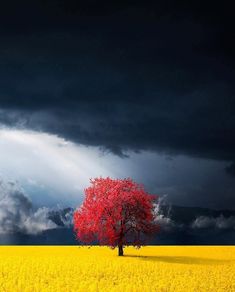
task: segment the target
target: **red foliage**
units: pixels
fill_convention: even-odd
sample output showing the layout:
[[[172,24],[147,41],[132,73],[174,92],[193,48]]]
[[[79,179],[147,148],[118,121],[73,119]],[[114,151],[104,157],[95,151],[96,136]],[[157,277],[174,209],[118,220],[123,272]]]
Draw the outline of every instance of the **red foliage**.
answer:
[[[85,243],[89,243],[97,239],[102,244],[108,245],[112,247],[118,246],[129,245],[139,246],[144,243],[144,235],[149,235],[154,233],[158,228],[154,220],[153,203],[156,197],[147,193],[142,185],[136,183],[130,179],[113,179],[109,178],[99,178],[91,179],[91,186],[85,189],[85,199],[80,208],[75,211],[74,216],[74,229],[77,239]]]

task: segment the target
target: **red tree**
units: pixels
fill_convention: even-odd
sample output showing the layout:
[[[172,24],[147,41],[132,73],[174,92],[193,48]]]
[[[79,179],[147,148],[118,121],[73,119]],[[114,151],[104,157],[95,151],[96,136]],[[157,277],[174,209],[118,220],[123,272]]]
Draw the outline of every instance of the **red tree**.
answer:
[[[138,247],[145,243],[146,236],[154,233],[159,228],[154,220],[153,203],[156,197],[147,193],[142,185],[136,183],[130,179],[113,179],[109,178],[99,178],[91,179],[91,186],[85,189],[85,199],[80,208],[75,211],[74,216],[74,229],[77,239],[85,243],[90,243],[93,241],[98,240],[100,244],[108,245],[114,248],[118,246],[119,256],[123,256],[123,246],[128,245],[133,245]]]

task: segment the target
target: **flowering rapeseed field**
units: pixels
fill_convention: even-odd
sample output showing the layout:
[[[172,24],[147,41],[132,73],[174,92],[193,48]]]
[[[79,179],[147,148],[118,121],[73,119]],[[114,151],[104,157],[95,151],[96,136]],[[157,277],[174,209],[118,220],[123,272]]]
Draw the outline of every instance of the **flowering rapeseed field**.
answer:
[[[107,247],[52,246],[22,246],[11,246],[7,247],[3,246],[0,250],[0,291],[14,292],[35,291],[83,291],[129,291],[187,291],[235,291],[235,247],[206,246],[202,247],[178,246],[164,246],[144,247],[138,250],[130,247],[124,249],[125,257],[117,257],[117,250],[112,250]]]

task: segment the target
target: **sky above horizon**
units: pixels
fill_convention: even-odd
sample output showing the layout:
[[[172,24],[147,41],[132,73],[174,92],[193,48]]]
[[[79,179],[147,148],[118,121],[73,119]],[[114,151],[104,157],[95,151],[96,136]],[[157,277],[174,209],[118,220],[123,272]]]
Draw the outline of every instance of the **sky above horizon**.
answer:
[[[13,182],[19,184],[26,192],[36,207],[48,206],[77,207],[83,200],[84,189],[89,185],[90,178],[102,176],[107,177],[120,178],[131,177],[138,182],[143,183],[148,191],[165,198],[169,204],[188,206],[197,206],[213,208],[228,208],[233,200],[234,179],[227,176],[224,170],[227,162],[204,159],[197,159],[182,155],[170,156],[164,153],[157,153],[153,151],[143,151],[139,153],[128,151],[128,157],[124,158],[102,150],[98,147],[79,145],[54,135],[35,131],[4,128],[0,130],[0,163],[1,167],[0,178],[5,182]]]
[[[235,209],[235,61],[234,20],[233,11],[226,2],[211,5],[209,1],[106,1],[44,0],[24,1],[9,0],[0,4],[0,181],[15,182],[23,188],[36,207],[75,206],[82,202],[84,188],[89,185],[89,179],[98,176],[119,178],[130,177],[143,184],[149,192],[165,196],[170,204],[213,208]]]

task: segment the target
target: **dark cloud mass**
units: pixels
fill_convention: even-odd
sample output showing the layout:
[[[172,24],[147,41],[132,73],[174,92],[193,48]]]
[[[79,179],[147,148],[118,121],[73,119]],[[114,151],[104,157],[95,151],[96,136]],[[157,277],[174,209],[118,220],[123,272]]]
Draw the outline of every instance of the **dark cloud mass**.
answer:
[[[226,172],[232,176],[235,176],[235,164],[233,161],[231,164],[226,167]]]
[[[50,132],[82,144],[100,146],[121,156],[127,150],[149,150],[188,154],[194,156],[224,160],[231,162],[235,160],[234,75],[234,18],[228,2],[213,3],[213,10],[209,1],[145,1],[64,1],[60,0],[48,1],[11,1],[1,4],[0,15],[0,89],[0,122],[7,125],[23,127]]]

